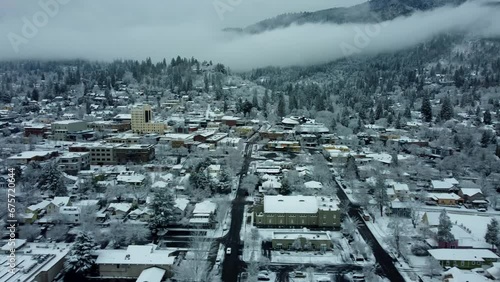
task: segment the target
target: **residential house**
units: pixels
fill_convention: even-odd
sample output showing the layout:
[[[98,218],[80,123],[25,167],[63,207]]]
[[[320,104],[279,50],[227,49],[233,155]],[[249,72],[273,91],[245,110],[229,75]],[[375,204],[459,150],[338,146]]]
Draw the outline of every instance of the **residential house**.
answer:
[[[217,205],[209,200],[205,200],[205,201],[195,204],[194,211],[193,209],[192,215],[188,223],[192,226],[210,228],[214,226],[214,216],[217,209]]]
[[[61,206],[59,210],[59,214],[61,214],[63,219],[65,223],[78,224],[81,222],[80,218],[81,212],[80,207],[72,206]]]
[[[450,269],[443,273],[442,277],[442,281],[445,282],[487,282],[491,281],[483,275],[477,273],[472,271],[466,270],[462,270],[456,267],[454,267]]]
[[[124,218],[131,209],[132,208],[132,204],[130,203],[110,203],[107,208],[108,213],[109,213],[117,218]]]
[[[430,189],[434,192],[450,192],[458,190],[457,187],[458,181],[457,181],[453,178],[448,178],[450,179],[440,180],[431,180],[431,185]]]
[[[487,203],[486,198],[483,194],[481,189],[477,188],[461,188],[459,192],[459,195],[464,199],[465,203],[470,204],[474,206],[480,207],[481,206],[487,206],[488,202]]]
[[[438,205],[453,206],[460,204],[463,204],[463,200],[461,197],[454,193],[428,193],[427,195],[427,199],[436,202]]]
[[[152,267],[156,267],[166,271],[165,277],[162,277],[161,281],[171,276],[172,267],[175,261],[175,257],[172,250],[164,249],[158,249],[156,245],[152,244],[143,246],[133,245],[128,246],[126,250],[100,250],[96,251],[97,258],[95,262],[98,268],[100,279],[136,279],[141,276],[142,272]]]
[[[137,220],[145,222],[149,220],[151,218],[152,210],[147,207],[145,208],[138,208],[132,211],[128,214],[128,217],[133,220]]]
[[[429,254],[435,259],[444,267],[456,267],[460,269],[466,269],[481,268],[486,266],[490,266],[500,258],[491,251],[486,249],[429,249]]]

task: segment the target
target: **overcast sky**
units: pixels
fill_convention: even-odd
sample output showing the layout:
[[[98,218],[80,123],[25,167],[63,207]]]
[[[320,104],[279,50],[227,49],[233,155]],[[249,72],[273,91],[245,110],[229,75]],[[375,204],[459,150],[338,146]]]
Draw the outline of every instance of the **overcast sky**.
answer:
[[[497,10],[482,8],[472,4],[456,8],[445,8],[430,12],[417,14],[409,18],[400,18],[381,26],[370,26],[367,43],[359,41],[358,31],[368,28],[363,25],[339,25],[313,24],[282,29],[251,36],[230,36],[220,30],[225,27],[242,27],[285,12],[313,11],[326,8],[358,4],[364,2],[353,0],[151,0],[141,2],[128,0],[42,0],[42,2],[53,1],[68,2],[59,6],[59,11],[49,17],[47,24],[28,36],[23,31],[23,16],[33,23],[33,15],[39,15],[43,10],[36,1],[0,0],[0,59],[27,58],[82,58],[102,60],[125,59],[143,59],[150,56],[155,60],[174,57],[178,55],[226,63],[235,70],[243,70],[270,65],[288,66],[321,63],[359,52],[370,54],[408,47],[428,39],[436,34],[453,30],[467,30],[479,35],[490,34],[498,35],[500,26],[500,16]],[[222,14],[214,7],[216,3],[229,3],[230,9]]]

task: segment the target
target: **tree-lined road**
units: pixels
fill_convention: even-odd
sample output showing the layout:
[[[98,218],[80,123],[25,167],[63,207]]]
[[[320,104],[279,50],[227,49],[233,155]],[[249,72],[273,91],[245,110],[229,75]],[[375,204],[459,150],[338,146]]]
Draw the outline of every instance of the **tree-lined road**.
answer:
[[[338,187],[337,192],[339,199],[343,202],[349,202],[349,207],[348,214],[351,218],[356,219],[361,223],[358,226],[358,230],[361,235],[366,242],[371,246],[375,257],[377,262],[380,266],[383,271],[384,276],[388,278],[391,282],[404,282],[404,279],[395,266],[392,258],[386,251],[379,243],[369,229],[360,214],[358,208],[353,205],[339,184],[335,181]]]
[[[230,255],[226,254],[223,262],[222,281],[229,282],[234,282],[238,281],[238,276],[245,264],[238,258],[242,253],[242,244],[240,238],[240,232],[243,221],[245,202],[245,190],[240,188],[243,178],[248,172],[249,166],[251,159],[253,143],[249,141],[246,146],[242,168],[239,174],[239,186],[236,192],[236,196],[232,203],[231,218],[231,223],[229,231],[226,236],[222,238],[222,242],[227,250],[228,246],[232,251]]]

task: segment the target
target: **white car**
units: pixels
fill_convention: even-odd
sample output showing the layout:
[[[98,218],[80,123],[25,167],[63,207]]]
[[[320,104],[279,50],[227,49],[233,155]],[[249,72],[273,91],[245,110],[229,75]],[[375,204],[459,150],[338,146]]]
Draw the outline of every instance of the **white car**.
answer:
[[[226,255],[230,255],[231,253],[231,249],[229,246],[226,250]]]

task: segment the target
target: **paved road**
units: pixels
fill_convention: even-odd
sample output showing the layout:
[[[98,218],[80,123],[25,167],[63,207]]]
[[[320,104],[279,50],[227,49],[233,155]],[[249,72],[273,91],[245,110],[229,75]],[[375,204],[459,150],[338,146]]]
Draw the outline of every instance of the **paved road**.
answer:
[[[338,186],[338,196],[341,201],[346,201],[350,203],[348,213],[351,218],[356,219],[360,222],[358,229],[359,232],[363,238],[372,248],[375,257],[383,272],[383,275],[393,282],[405,281],[395,266],[392,258],[379,243],[373,235],[363,219],[360,215],[357,207],[353,206],[349,199],[343,190]]]
[[[223,262],[222,281],[227,282],[234,282],[238,281],[238,275],[245,264],[238,258],[242,253],[242,243],[240,239],[240,232],[243,221],[245,202],[245,191],[239,187],[238,188],[235,198],[232,203],[231,216],[231,223],[229,231],[226,236],[222,238],[222,243],[226,246],[226,250],[229,246],[232,250],[231,254],[226,256]],[[250,162],[251,161],[252,143],[249,142],[246,147],[243,165],[239,175],[240,179],[240,185],[245,174],[247,174]]]

